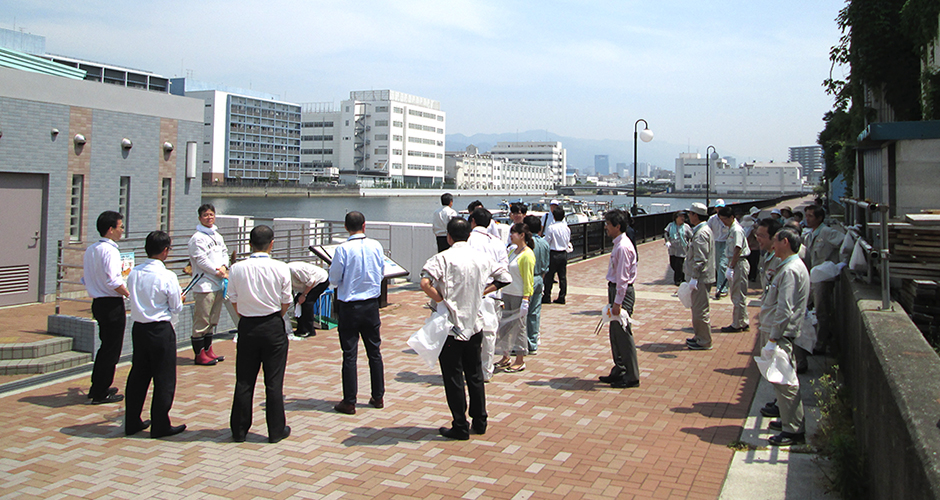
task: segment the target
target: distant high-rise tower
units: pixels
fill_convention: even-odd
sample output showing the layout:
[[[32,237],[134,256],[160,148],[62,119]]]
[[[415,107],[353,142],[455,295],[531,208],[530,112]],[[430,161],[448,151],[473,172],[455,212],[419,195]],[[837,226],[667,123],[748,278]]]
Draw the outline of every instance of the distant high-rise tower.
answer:
[[[616,163],[616,173],[617,173],[619,177],[623,178],[627,177],[633,174],[627,174],[628,165],[625,163],[619,162],[621,163]]]
[[[818,183],[823,175],[825,169],[825,165],[822,147],[819,145],[789,147],[789,161],[801,163],[802,168],[801,175],[807,182],[814,183]]]
[[[610,175],[609,155],[595,155],[594,160],[594,169],[596,175]]]

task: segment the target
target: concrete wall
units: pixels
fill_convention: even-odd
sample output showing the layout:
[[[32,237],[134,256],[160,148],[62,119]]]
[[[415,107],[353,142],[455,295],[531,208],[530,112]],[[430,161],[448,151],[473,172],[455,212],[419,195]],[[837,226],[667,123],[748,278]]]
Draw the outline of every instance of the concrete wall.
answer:
[[[894,311],[879,311],[881,297],[879,288],[852,281],[848,273],[843,273],[837,294],[837,310],[843,312],[842,330],[835,332],[841,345],[839,361],[855,407],[854,417],[857,434],[869,464],[870,498],[891,500],[940,498],[940,430],[937,426],[940,413],[940,359],[897,303],[892,303]]]

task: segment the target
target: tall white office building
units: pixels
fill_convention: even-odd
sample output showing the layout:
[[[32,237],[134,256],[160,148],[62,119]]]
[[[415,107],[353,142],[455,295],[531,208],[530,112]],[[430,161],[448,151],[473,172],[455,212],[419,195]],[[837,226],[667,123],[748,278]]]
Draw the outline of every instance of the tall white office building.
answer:
[[[312,103],[303,105],[301,159],[304,172],[316,176],[331,176],[335,174],[346,183],[367,186],[410,185],[421,186],[442,185],[444,180],[444,142],[447,118],[438,101],[390,90],[351,91],[349,99],[343,101],[335,108],[327,103]]]
[[[524,141],[526,142],[498,142],[490,152],[494,157],[503,157],[513,161],[523,160],[531,165],[548,165],[552,171],[553,181],[556,186],[565,186],[567,165],[566,156],[566,151],[559,142]]]
[[[227,179],[256,180],[300,181],[301,105],[280,101],[277,95],[207,83],[184,78],[177,78],[170,81],[170,93],[203,99],[205,103],[205,130],[203,145],[202,173],[203,180],[217,182]]]
[[[789,161],[799,163],[802,167],[802,176],[809,183],[818,183],[824,172],[825,164],[822,146],[817,145],[811,146],[789,147]]]

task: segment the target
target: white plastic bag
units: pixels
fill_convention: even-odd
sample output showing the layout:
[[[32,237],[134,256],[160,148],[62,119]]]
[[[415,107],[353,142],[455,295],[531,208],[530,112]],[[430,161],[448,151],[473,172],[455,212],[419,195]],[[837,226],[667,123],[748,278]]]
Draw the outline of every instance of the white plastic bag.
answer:
[[[811,283],[816,283],[826,281],[831,281],[837,278],[845,264],[840,263],[836,264],[830,261],[826,261],[813,267],[810,272]]]
[[[800,334],[794,341],[794,344],[811,353],[812,353],[817,339],[817,332],[816,327],[817,321],[815,311],[810,310],[806,312]]]
[[[792,386],[799,386],[799,380],[795,368],[790,362],[789,356],[774,342],[768,342],[761,351],[761,357],[753,357],[760,372],[768,382]]]
[[[435,311],[431,316],[427,318],[425,325],[412,335],[407,342],[410,347],[414,349],[421,358],[430,368],[434,368],[449,333],[452,327],[446,307],[441,306],[439,311]]]
[[[849,264],[849,268],[853,271],[860,272],[867,271],[868,268],[867,257],[862,245],[862,240],[860,237],[856,242]]]
[[[688,282],[684,282],[680,284],[677,293],[678,298],[685,308],[691,308],[692,302],[691,293],[692,295],[692,288]]]

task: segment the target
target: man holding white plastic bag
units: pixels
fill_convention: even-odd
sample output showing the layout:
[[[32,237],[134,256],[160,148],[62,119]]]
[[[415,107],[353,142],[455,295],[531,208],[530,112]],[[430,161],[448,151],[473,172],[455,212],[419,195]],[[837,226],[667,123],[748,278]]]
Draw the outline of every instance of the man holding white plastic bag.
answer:
[[[686,341],[687,347],[691,350],[708,350],[712,349],[709,300],[708,295],[710,286],[715,283],[715,246],[712,232],[707,222],[707,207],[700,202],[692,203],[688,213],[693,229],[693,234],[684,263],[683,271],[692,291],[692,304],[691,311],[694,336]]]
[[[609,335],[614,366],[608,375],[599,377],[601,382],[610,384],[612,388],[632,388],[640,385],[636,348],[629,320],[616,319],[621,316],[621,308],[625,309],[628,314],[632,315],[635,301],[634,283],[637,276],[637,266],[636,249],[628,237],[623,233],[627,225],[627,218],[622,210],[612,210],[605,214],[605,228],[608,235],[613,241],[607,276],[608,286],[608,300],[610,304],[610,314],[614,319],[610,322]]]
[[[451,428],[442,427],[438,430],[442,436],[453,439],[468,440],[472,429],[467,420],[467,401],[464,389],[465,381],[469,395],[469,414],[473,420],[472,431],[477,434],[484,434],[487,426],[487,416],[485,405],[484,377],[481,356],[483,318],[480,313],[484,300],[484,295],[493,292],[511,282],[511,277],[505,264],[471,247],[467,242],[471,232],[471,226],[465,219],[455,218],[449,221],[447,226],[449,249],[435,255],[428,260],[421,271],[421,288],[435,303],[439,311],[446,308],[453,327],[443,345],[439,358],[447,402],[452,414],[453,420]]]
[[[788,228],[783,228],[776,233],[773,244],[775,254],[781,261],[773,280],[767,289],[761,307],[761,318],[766,318],[769,329],[769,343],[777,344],[775,348],[783,351],[789,359],[790,369],[796,371],[796,359],[794,353],[794,340],[799,337],[803,325],[810,288],[809,274],[804,264],[797,254],[802,242],[800,235]],[[782,432],[768,439],[770,444],[776,446],[787,446],[805,441],[804,415],[798,379],[796,385],[774,383],[780,415],[780,419],[771,422],[768,428]]]

